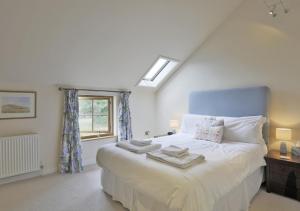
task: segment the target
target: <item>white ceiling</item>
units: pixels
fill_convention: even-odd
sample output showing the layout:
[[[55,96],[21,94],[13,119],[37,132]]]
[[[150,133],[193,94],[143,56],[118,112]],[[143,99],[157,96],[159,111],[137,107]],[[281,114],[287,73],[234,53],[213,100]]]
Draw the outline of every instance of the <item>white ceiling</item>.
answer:
[[[200,45],[217,26],[221,24],[232,11],[240,4],[242,0],[110,0],[0,0],[0,82],[19,83],[60,84],[67,84],[94,87],[121,88],[132,88],[144,74],[159,55],[167,56],[183,61]]]

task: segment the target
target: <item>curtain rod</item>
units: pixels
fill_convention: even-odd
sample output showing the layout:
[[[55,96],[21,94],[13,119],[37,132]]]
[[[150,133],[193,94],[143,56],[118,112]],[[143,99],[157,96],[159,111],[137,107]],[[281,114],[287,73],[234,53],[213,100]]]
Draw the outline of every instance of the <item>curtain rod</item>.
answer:
[[[117,90],[113,90],[97,89],[87,89],[73,88],[69,88],[59,87],[59,89],[58,87],[59,91],[66,90],[70,90],[74,89],[80,91],[92,91],[101,92],[105,92],[120,93],[131,93],[131,91],[127,91],[123,90],[125,91]]]

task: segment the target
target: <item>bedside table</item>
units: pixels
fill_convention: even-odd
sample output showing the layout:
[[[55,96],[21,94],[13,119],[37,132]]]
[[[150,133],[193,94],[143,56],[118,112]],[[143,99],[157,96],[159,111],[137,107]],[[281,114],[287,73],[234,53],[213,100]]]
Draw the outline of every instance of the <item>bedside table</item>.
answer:
[[[269,151],[265,158],[267,163],[266,174],[267,192],[272,192],[292,198],[296,199],[300,201],[300,157],[293,156],[289,153],[286,158],[280,158],[280,151],[276,151],[272,150],[274,151]]]

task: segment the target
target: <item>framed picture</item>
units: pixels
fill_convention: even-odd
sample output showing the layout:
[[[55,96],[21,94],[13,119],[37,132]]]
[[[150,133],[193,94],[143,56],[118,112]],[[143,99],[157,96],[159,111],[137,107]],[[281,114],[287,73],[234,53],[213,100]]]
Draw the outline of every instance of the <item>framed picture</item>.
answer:
[[[0,91],[0,120],[3,119],[12,119],[31,118],[36,118],[36,92],[22,91]]]

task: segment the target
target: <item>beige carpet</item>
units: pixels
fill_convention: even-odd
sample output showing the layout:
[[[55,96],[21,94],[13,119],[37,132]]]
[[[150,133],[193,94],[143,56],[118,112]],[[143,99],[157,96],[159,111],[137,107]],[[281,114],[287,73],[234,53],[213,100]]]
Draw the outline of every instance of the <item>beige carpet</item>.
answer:
[[[113,201],[109,196],[102,192],[100,185],[100,169],[93,167],[83,173],[75,175],[51,175],[13,183],[0,186],[0,210],[3,211],[81,211],[123,211],[125,210],[120,203]],[[255,198],[251,206],[250,211],[300,211],[300,202],[273,194],[268,194],[262,189]]]

